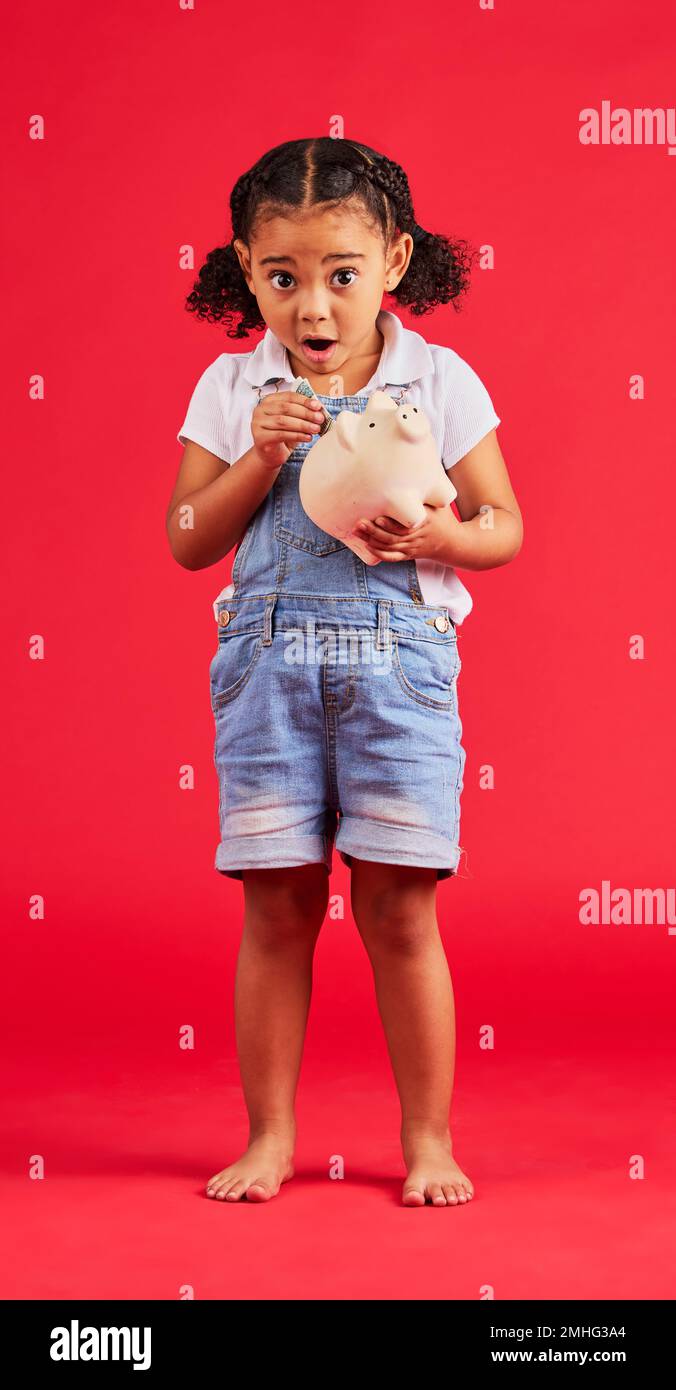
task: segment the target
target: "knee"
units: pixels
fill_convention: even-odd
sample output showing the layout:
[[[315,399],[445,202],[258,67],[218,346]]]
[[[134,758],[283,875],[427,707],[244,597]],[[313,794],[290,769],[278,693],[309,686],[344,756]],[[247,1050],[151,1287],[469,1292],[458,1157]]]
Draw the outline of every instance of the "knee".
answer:
[[[245,931],[264,949],[272,950],[315,941],[321,927],[327,910],[329,893],[328,874],[313,876],[310,881],[288,875],[290,871],[281,871],[278,875],[271,870],[248,874],[245,879]]]
[[[430,896],[415,889],[407,891],[400,888],[378,890],[373,893],[355,895],[352,904],[356,924],[367,950],[395,952],[406,955],[414,955],[426,949],[432,939],[439,935],[434,909],[430,907]]]

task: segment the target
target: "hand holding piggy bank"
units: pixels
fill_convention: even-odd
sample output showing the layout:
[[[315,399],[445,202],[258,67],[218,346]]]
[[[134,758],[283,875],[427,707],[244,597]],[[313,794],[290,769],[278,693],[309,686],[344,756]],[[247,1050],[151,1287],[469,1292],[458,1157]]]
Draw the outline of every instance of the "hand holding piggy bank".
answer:
[[[331,428],[310,447],[299,473],[299,495],[304,510],[316,525],[348,546],[367,564],[380,563],[363,540],[348,534],[361,517],[372,520],[384,514],[409,527],[425,520],[425,505],[444,507],[458,496],[441,463],[428,420],[421,409],[408,403],[398,405],[387,392],[375,391],[362,414],[346,410],[340,413]]]

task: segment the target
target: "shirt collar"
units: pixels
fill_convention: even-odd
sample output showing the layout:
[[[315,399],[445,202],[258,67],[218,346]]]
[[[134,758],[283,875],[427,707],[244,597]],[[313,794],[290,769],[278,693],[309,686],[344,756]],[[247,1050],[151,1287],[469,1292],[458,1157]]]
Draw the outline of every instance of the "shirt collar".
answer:
[[[383,335],[384,346],[376,372],[367,385],[368,389],[375,390],[390,385],[406,385],[433,371],[434,361],[427,343],[421,335],[404,327],[396,314],[386,310],[380,310],[375,324]],[[293,381],[294,377],[287,349],[268,327],[265,335],[250,355],[243,378],[253,387],[259,387],[276,380]]]

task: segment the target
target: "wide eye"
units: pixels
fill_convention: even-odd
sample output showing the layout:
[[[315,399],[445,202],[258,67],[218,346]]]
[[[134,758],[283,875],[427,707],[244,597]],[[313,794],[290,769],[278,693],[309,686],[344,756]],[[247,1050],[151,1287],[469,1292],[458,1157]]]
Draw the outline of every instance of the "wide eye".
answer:
[[[294,278],[290,271],[272,271],[268,277],[270,282],[276,288],[283,290],[287,290],[292,287],[288,282],[293,282]],[[358,277],[358,271],[351,268],[342,268],[332,273],[336,276],[345,276]],[[355,281],[352,279],[339,281],[336,287],[341,288],[347,288]],[[277,277],[281,277],[287,282],[282,284],[276,283]]]
[[[290,272],[282,271],[278,271],[276,272],[272,272],[269,278],[271,283],[272,283],[277,276],[281,276],[289,280],[293,279]],[[284,289],[288,288],[288,285],[280,286],[276,284],[276,288]]]
[[[335,274],[341,276],[350,275],[357,277],[358,271],[347,268],[343,268],[335,272]],[[351,280],[346,283],[341,281],[341,287],[347,287],[355,281]]]

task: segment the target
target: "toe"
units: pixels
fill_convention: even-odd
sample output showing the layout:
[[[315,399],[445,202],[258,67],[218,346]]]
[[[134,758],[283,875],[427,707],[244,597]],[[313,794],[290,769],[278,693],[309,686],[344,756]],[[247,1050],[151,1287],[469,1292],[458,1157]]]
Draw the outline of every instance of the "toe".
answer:
[[[443,1184],[443,1191],[448,1205],[454,1205],[456,1201],[456,1196],[454,1186],[450,1183]]]
[[[272,1190],[269,1184],[262,1180],[254,1180],[247,1189],[246,1194],[248,1200],[259,1201],[266,1201],[270,1199],[273,1194]]]
[[[243,1180],[238,1180],[231,1184],[223,1193],[226,1201],[238,1201],[245,1189],[245,1184]]]
[[[425,1206],[425,1197],[421,1188],[412,1184],[411,1186],[405,1186],[403,1192],[403,1204],[413,1206]]]
[[[211,1178],[207,1184],[206,1189],[208,1195],[215,1196],[221,1188],[231,1180],[227,1170],[223,1170]]]
[[[440,1183],[428,1183],[426,1191],[428,1196],[434,1205],[446,1205],[446,1199]]]
[[[466,1194],[464,1188],[459,1182],[454,1185],[457,1198],[460,1204],[465,1204],[467,1199],[466,1198]]]

